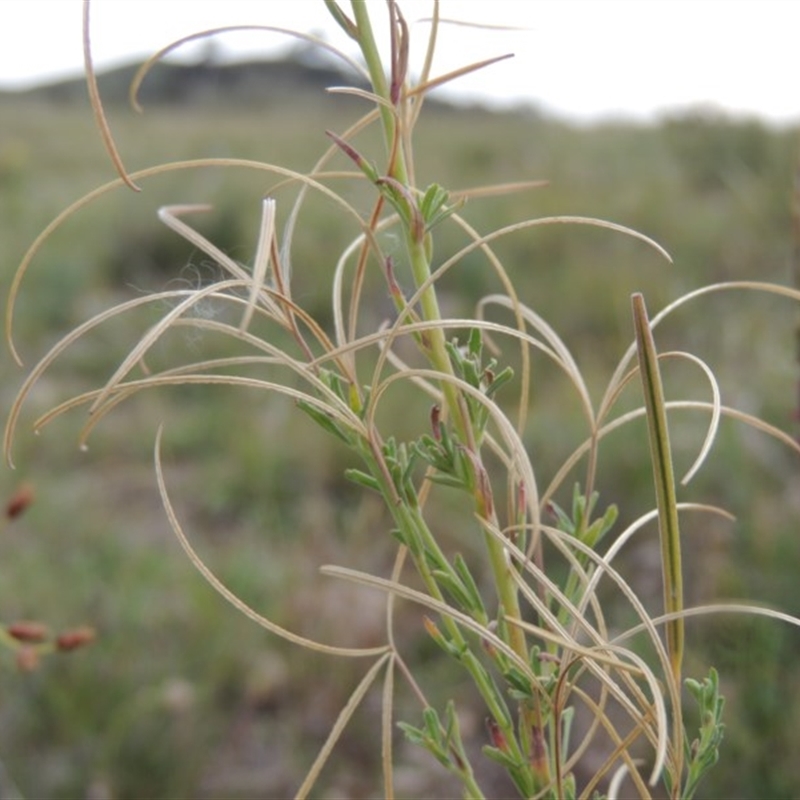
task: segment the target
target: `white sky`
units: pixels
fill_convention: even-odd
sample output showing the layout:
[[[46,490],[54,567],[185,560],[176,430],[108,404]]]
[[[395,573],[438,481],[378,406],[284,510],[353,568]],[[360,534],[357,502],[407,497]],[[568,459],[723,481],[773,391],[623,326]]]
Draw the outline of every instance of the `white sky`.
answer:
[[[613,115],[644,119],[664,110],[703,102],[736,113],[750,113],[780,124],[800,120],[800,0],[440,0],[442,17],[527,28],[522,32],[499,32],[451,27],[442,29],[435,71],[444,72],[476,60],[514,51],[515,58],[459,82],[460,93],[499,100],[530,100],[544,108],[584,121]],[[176,38],[207,27],[250,23],[324,32],[331,42],[348,49],[351,44],[331,21],[321,0],[92,0],[92,40],[99,67],[151,53]],[[24,87],[42,79],[81,72],[81,0],[0,0],[0,88]],[[219,39],[222,52],[250,57],[275,51],[287,38],[271,33],[230,33]],[[431,0],[398,0],[409,22],[430,15]],[[421,47],[428,26],[412,25],[412,38]],[[382,15],[384,0],[367,0]]]

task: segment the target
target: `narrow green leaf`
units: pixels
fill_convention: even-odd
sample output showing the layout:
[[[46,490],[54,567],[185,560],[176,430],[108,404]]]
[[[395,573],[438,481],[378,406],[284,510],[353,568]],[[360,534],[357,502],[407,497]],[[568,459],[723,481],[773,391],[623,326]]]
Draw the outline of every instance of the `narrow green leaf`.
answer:
[[[490,397],[499,390],[502,386],[511,381],[514,375],[514,370],[510,367],[506,367],[501,372],[494,376],[493,380],[486,386],[485,393],[486,397]]]
[[[511,688],[511,691],[516,693],[522,698],[533,698],[533,688],[530,678],[522,672],[517,667],[513,666],[503,673],[504,678]]]
[[[432,707],[428,706],[423,711],[423,719],[425,735],[430,740],[438,743],[442,743],[442,728],[437,711]]]
[[[461,610],[471,613],[475,610],[472,607],[472,601],[466,588],[458,577],[453,574],[439,569],[435,569],[431,573],[438,583],[452,599]]]
[[[559,530],[572,535],[576,534],[575,524],[569,516],[556,502],[551,500],[549,503],[549,510],[556,518],[556,522]]]
[[[372,490],[381,493],[381,487],[378,481],[372,476],[360,470],[353,468],[345,470],[344,475],[346,479]]]
[[[564,754],[570,752],[569,746],[570,740],[570,736],[574,719],[575,711],[574,707],[568,707],[563,710],[561,717],[561,749]]]
[[[430,225],[432,221],[439,213],[442,208],[448,200],[449,194],[446,190],[436,184],[431,184],[427,189],[420,203],[420,210],[426,223]]]
[[[463,489],[465,486],[464,480],[442,472],[436,472],[438,473],[433,473],[427,476],[430,481],[437,484],[453,488]]]
[[[369,162],[353,147],[343,139],[331,131],[326,131],[326,135],[334,141],[334,142],[356,165],[370,181],[377,184],[380,179],[379,173],[375,165]]]
[[[443,221],[459,211],[465,204],[465,199],[463,198],[457,202],[449,206],[443,206],[427,221],[426,230],[428,232]]]
[[[462,655],[462,661],[469,671],[494,719],[503,730],[508,731],[512,729],[512,718],[503,694],[499,689],[492,676],[472,651],[467,649]]]
[[[586,515],[587,501],[580,489],[580,485],[576,482],[573,487],[572,506],[572,518],[577,528],[580,529]]]
[[[613,504],[608,507],[603,517],[595,520],[584,532],[580,539],[589,547],[594,548],[608,531],[612,528],[618,516],[618,510],[616,505]]]
[[[483,343],[481,330],[478,328],[472,328],[470,331],[468,341],[468,352],[478,361],[480,361]]]
[[[405,546],[409,546],[408,539],[404,533],[404,532],[397,528],[390,529],[390,534],[396,541]]]
[[[351,439],[334,420],[334,419],[314,405],[304,400],[297,400],[297,407],[309,416],[323,428],[337,437],[347,444],[352,445]]]
[[[350,38],[357,41],[358,39],[358,29],[354,22],[345,14],[334,0],[324,0],[326,6],[335,21]]]
[[[470,606],[474,613],[482,617],[486,616],[483,600],[477,585],[468,567],[461,554],[457,553],[454,557],[454,569],[461,580],[464,588],[470,599]]]
[[[490,745],[484,745],[481,749],[483,754],[494,761],[500,764],[509,771],[519,769],[520,765],[514,757],[504,752],[498,748]]]
[[[403,732],[407,739],[412,743],[416,745],[424,746],[425,738],[421,730],[408,723],[399,720],[398,726]]]
[[[643,297],[637,293],[632,296],[634,322],[639,366],[643,389],[658,510],[665,606],[666,613],[677,613],[683,611],[683,595],[680,536],[674,475],[663,390],[655,345]],[[666,623],[667,647],[675,680],[680,683],[684,643],[684,622],[681,617]]]

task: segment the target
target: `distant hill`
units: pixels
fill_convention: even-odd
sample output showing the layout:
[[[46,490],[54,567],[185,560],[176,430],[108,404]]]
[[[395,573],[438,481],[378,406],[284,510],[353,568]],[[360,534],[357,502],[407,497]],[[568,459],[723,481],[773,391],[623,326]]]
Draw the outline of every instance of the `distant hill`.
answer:
[[[336,64],[319,61],[313,62],[291,58],[282,60],[223,63],[212,61],[189,64],[163,62],[155,65],[142,84],[139,97],[144,105],[168,104],[172,106],[215,103],[242,105],[261,105],[301,94],[317,94],[332,86],[352,85],[356,76],[340,70]],[[0,91],[0,97],[27,99],[70,104],[89,103],[85,79],[81,76],[20,91]],[[140,65],[137,61],[99,74],[98,81],[103,100],[108,105],[127,104],[130,84]]]

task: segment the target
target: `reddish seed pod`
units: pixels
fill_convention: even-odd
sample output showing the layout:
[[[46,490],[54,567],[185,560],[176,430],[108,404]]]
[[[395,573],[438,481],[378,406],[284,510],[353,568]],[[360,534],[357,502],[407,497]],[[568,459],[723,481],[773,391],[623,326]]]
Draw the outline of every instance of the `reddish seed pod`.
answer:
[[[541,726],[533,726],[532,729],[530,762],[533,769],[540,773],[544,773],[547,769],[547,755],[543,732]]]
[[[48,628],[44,624],[34,621],[17,621],[8,625],[6,629],[9,635],[20,642],[39,643],[49,638],[50,632]]]
[[[436,623],[427,616],[423,616],[423,624],[427,632],[430,636],[436,640],[441,639],[442,635]]]
[[[17,488],[8,501],[6,505],[6,517],[10,520],[17,518],[30,506],[34,499],[34,490],[32,484],[24,483],[17,487]]]
[[[85,626],[66,631],[60,634],[56,639],[56,646],[59,651],[70,651],[76,649],[92,642],[96,637],[95,629]]]
[[[394,263],[391,256],[387,256],[385,260],[385,271],[389,290],[392,297],[404,300],[402,291],[396,280],[394,270]]]
[[[491,718],[486,718],[486,724],[492,745],[503,752],[508,752],[509,748],[507,740],[496,721]]]
[[[492,658],[495,658],[497,655],[497,649],[489,640],[482,637],[480,640],[481,647],[486,654]]]
[[[431,408],[430,415],[431,427],[433,436],[436,441],[441,441],[441,406],[435,403]]]

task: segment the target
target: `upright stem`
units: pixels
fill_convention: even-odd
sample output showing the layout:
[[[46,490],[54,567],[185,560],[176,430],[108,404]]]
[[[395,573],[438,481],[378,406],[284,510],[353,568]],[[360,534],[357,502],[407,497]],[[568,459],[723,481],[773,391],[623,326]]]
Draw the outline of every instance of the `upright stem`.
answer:
[[[430,283],[422,292],[420,302],[423,320],[433,324],[427,333],[426,354],[432,366],[442,374],[441,387],[448,412],[461,439],[469,450],[479,459],[478,449],[464,398],[451,379],[456,376],[447,350],[444,330],[438,324],[442,317],[434,284]],[[357,37],[368,69],[375,94],[391,103],[389,86],[375,42],[366,1],[352,0],[352,10],[357,29]],[[504,616],[520,620],[521,612],[517,588],[512,578],[502,543],[485,530],[484,537],[498,597]],[[401,116],[389,104],[379,104],[386,146],[390,155],[389,176],[403,186],[412,189],[405,148],[410,137],[400,135]],[[520,730],[523,747],[534,761],[534,770],[541,785],[549,783],[547,764],[534,756],[534,740],[541,740],[541,713],[529,703],[522,703]],[[429,234],[406,230],[406,244],[412,275],[416,289],[428,283],[431,275],[430,261],[424,238]],[[523,630],[517,626],[509,626],[509,644],[524,661],[528,660],[527,643]],[[499,526],[494,510],[485,508],[485,498],[476,494],[474,504],[487,527],[497,530]],[[401,94],[398,104],[405,102]]]
[[[381,59],[375,41],[367,4],[361,0],[352,0],[353,15],[357,25],[359,42],[369,73],[374,93],[389,102],[390,98],[389,88]],[[405,150],[398,138],[398,119],[396,113],[387,105],[380,103],[379,107],[387,150],[394,154],[390,168],[390,176],[404,186],[410,186]],[[409,235],[407,242],[411,271],[416,288],[425,283],[430,276],[430,264],[422,241],[413,241]],[[445,337],[441,328],[435,327],[429,331],[431,364],[438,370],[449,376],[453,376],[452,366],[445,347]],[[467,443],[471,438],[468,422],[457,392],[449,381],[443,381],[443,388],[448,406],[460,434]],[[424,320],[435,323],[442,318],[434,286],[430,285],[421,296],[420,303]]]
[[[434,325],[429,329],[427,354],[432,366],[443,375],[441,386],[449,414],[461,439],[471,451],[476,452],[475,439],[463,397],[450,379],[454,377],[454,370],[447,351],[444,331],[437,324],[442,318],[434,285],[430,284],[422,293],[420,303],[423,318]],[[389,86],[375,40],[367,3],[362,0],[351,0],[353,16],[357,29],[358,42],[365,60],[374,92],[388,103],[391,99]],[[506,615],[515,618],[521,617],[517,590],[511,577],[502,544],[489,534],[483,533],[500,602]],[[391,177],[404,186],[410,186],[404,142],[407,138],[399,136],[398,128],[400,121],[396,111],[386,104],[379,104],[387,150],[393,155],[389,168]],[[417,288],[427,282],[431,275],[430,262],[423,239],[416,238],[407,230],[406,243],[412,275]],[[514,625],[510,630],[511,645],[520,657],[527,660],[527,649],[524,632]],[[499,526],[493,510],[484,521],[495,529]]]

